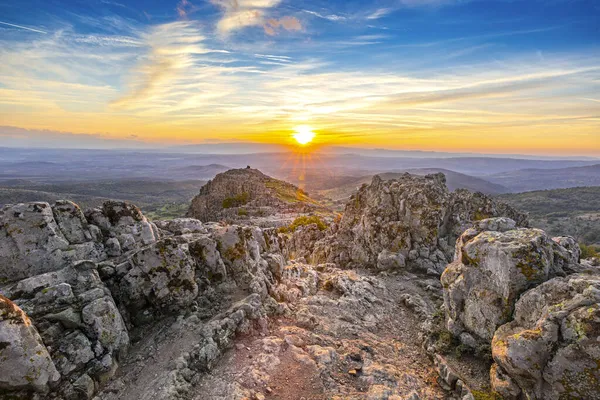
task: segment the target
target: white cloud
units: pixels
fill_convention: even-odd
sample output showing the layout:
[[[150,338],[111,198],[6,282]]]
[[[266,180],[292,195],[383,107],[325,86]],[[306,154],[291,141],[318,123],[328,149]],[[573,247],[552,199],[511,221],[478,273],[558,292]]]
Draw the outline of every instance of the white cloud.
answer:
[[[375,20],[383,17],[391,13],[393,10],[389,8],[380,8],[367,16],[366,19],[369,20]]]

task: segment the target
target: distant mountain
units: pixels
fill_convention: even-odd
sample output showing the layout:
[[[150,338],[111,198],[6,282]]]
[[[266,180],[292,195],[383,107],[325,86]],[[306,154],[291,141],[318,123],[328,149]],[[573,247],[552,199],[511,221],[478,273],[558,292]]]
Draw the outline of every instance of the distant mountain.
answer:
[[[483,179],[455,172],[450,170],[435,168],[428,168],[426,169],[412,169],[400,172],[391,172],[376,174],[385,180],[396,179],[407,172],[416,175],[426,175],[441,172],[445,174],[446,178],[446,184],[451,191],[460,188],[468,189],[473,192],[480,192],[493,195],[503,193],[507,193],[509,190],[503,186],[489,182]],[[365,175],[367,176],[358,177],[351,180],[347,177],[345,177],[346,182],[332,188],[318,191],[319,194],[335,201],[344,200],[356,192],[361,185],[365,183],[370,183],[374,175]]]
[[[502,185],[508,188],[513,192],[518,192],[587,186],[596,186],[600,185],[600,164],[587,166],[553,169],[525,169],[514,171],[499,173],[484,177],[491,182]]]
[[[600,186],[594,187],[580,187],[507,194],[500,195],[498,198],[516,208],[529,213],[532,226],[542,229],[555,236],[564,235],[574,236],[578,241],[588,244],[600,244]]]
[[[0,181],[0,205],[32,201],[45,201],[51,203],[61,199],[68,199],[74,201],[84,208],[96,207],[108,199],[129,201],[136,204],[151,217],[183,217],[192,199],[206,182],[205,180],[190,180],[180,181],[153,179],[102,180],[78,182],[53,182],[47,183],[18,179]]]
[[[83,208],[91,208],[99,206],[109,199],[100,197],[82,195],[70,193],[59,193],[35,190],[0,187],[0,207],[9,204],[23,203],[36,201],[45,202],[52,204],[58,200],[68,199],[74,201]]]
[[[218,164],[210,164],[208,165],[191,165],[175,168],[171,171],[179,174],[178,179],[186,178],[201,179],[210,179],[214,178],[218,174],[224,172],[230,169],[230,167]]]

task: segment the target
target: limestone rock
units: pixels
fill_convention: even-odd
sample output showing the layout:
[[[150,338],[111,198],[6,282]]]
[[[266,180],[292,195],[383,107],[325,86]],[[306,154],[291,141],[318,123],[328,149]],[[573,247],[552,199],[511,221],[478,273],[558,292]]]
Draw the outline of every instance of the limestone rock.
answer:
[[[79,208],[71,202],[58,202],[54,212],[48,203],[38,202],[8,205],[0,210],[0,282],[11,282],[26,278],[30,276],[60,269],[66,265],[75,261],[86,259],[98,261],[106,258],[102,245],[92,241],[92,234],[86,228],[85,220],[82,220]],[[84,242],[89,237],[90,241]]]
[[[345,267],[400,268],[409,268],[436,273],[441,273],[454,256],[453,245],[460,234],[479,220],[493,216],[515,216],[518,225],[527,225],[527,216],[480,193],[474,194],[462,189],[452,193],[448,192],[443,174],[416,176],[406,174],[397,180],[384,181],[376,175],[370,185],[363,185],[347,204],[342,219],[330,235],[316,244],[313,256],[314,262],[333,262]]]
[[[85,215],[89,223],[95,225],[101,230],[104,240],[117,239],[121,249],[124,252],[136,251],[142,247],[149,245],[159,240],[160,236],[158,228],[145,217],[139,208],[132,204],[126,202],[112,201],[106,201],[101,208],[96,208],[86,211]],[[116,246],[111,243],[111,250],[116,252]]]
[[[159,228],[169,232],[176,235],[180,235],[192,233],[208,233],[202,222],[196,219],[190,218],[177,218],[171,220],[161,221],[157,221],[156,224]]]
[[[4,287],[3,291],[32,317],[44,343],[48,347],[50,356],[63,377],[55,389],[60,394],[70,390],[70,381],[78,379],[86,374],[98,383],[107,377],[96,367],[110,357],[108,369],[114,371],[117,361],[125,355],[129,344],[128,331],[110,292],[99,277],[96,264],[89,261],[81,261],[60,270],[34,276]]]
[[[515,306],[514,320],[502,326],[496,331],[492,343],[493,358],[497,364],[494,368],[510,379],[491,380],[495,386],[503,390],[514,382],[528,399],[537,400],[545,399],[552,400],[567,398],[590,399],[600,399],[600,372],[598,368],[600,357],[600,346],[598,342],[600,335],[600,277],[596,275],[575,274],[564,278],[555,278],[523,294]],[[518,396],[511,396],[506,399],[516,399]],[[515,393],[514,386],[509,391]]]
[[[555,262],[555,254],[558,246],[542,230],[523,228],[504,231],[479,231],[476,227],[466,231],[457,242],[459,247],[456,254],[456,260],[447,267],[441,278],[444,290],[444,298],[448,319],[448,329],[457,336],[466,331],[485,343],[489,343],[497,327],[511,320],[515,302],[523,292],[556,276],[564,275],[563,263]],[[493,226],[511,226],[499,221],[487,221],[480,227],[488,229]]]
[[[195,264],[189,253],[188,244],[181,244],[171,238],[165,238],[135,253],[124,263],[117,267],[117,276],[116,281],[113,285],[113,292],[120,304],[124,305],[132,316],[147,308],[158,312],[179,310],[191,304],[198,294],[198,289],[195,279]]]
[[[0,294],[0,390],[48,392],[50,386],[58,381],[60,376],[39,334],[26,314],[15,304]]]

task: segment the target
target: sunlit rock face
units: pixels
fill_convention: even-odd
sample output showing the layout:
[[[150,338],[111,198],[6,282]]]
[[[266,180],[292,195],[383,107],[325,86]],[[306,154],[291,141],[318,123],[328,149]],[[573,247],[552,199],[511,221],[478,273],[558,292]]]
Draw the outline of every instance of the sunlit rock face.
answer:
[[[453,258],[455,239],[466,229],[472,226],[474,221],[496,216],[514,217],[519,225],[527,226],[527,216],[480,193],[471,193],[463,189],[450,193],[445,184],[444,174],[435,174],[422,177],[407,174],[397,180],[383,181],[376,175],[370,185],[363,185],[347,204],[342,218],[333,234],[315,245],[314,260],[321,262],[334,262],[347,267],[364,266],[381,269],[396,269],[405,267],[439,274]]]
[[[484,343],[489,343],[497,327],[511,320],[515,302],[523,292],[544,282],[551,278],[565,274],[564,268],[569,265],[570,259],[561,257],[561,253],[566,250],[539,229],[521,228],[514,228],[515,222],[505,219],[485,220],[464,232],[457,242],[455,261],[448,265],[441,278],[444,289],[444,297],[448,318],[448,328],[455,336],[464,338],[469,343],[468,337]]]
[[[57,382],[60,376],[40,336],[28,317],[17,305],[7,298],[1,295],[0,296],[0,396],[3,391],[12,391],[16,393],[38,392],[45,393],[49,391],[50,385]]]
[[[506,399],[528,398],[537,400],[548,399],[600,399],[600,345],[598,341],[600,334],[600,275],[576,274],[563,278],[555,278],[525,293],[515,305],[514,320],[500,327],[495,333],[492,343],[492,354],[496,364],[492,369],[492,384],[494,389]]]

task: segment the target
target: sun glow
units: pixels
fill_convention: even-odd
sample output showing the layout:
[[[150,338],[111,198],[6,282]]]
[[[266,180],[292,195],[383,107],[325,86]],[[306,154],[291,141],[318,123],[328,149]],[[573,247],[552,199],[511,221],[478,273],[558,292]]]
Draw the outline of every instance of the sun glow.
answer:
[[[297,132],[292,135],[297,142],[301,145],[305,145],[311,142],[315,138],[315,134],[310,126],[306,125],[295,126],[294,130]]]

